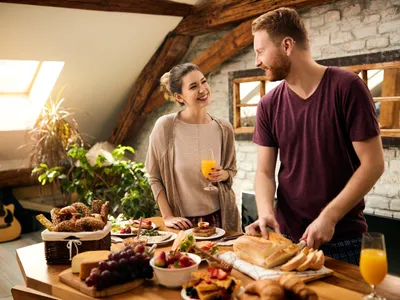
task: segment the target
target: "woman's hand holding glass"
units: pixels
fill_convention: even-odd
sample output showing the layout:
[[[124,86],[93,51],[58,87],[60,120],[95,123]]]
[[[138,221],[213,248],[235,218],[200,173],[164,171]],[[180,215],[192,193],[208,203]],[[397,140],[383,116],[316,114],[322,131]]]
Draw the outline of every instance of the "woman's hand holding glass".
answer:
[[[211,172],[209,172],[207,180],[210,182],[215,183],[225,181],[229,178],[230,175],[229,175],[228,171],[222,169],[222,167],[217,165],[212,168],[211,167]]]

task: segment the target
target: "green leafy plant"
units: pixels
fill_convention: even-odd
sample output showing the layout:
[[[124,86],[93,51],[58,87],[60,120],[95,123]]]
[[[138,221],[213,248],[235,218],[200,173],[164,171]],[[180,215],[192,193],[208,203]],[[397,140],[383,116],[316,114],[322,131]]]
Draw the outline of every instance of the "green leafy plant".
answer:
[[[73,146],[68,152],[68,156],[74,163],[69,169],[62,166],[49,167],[47,164],[43,163],[34,169],[32,173],[37,173],[39,182],[43,185],[59,180],[62,194],[77,193],[79,201],[91,206],[92,200],[101,199],[101,200],[110,201],[111,214],[115,216],[122,212],[129,218],[150,217],[155,215],[157,207],[142,163],[138,163],[125,158],[125,152],[135,153],[133,147],[118,146],[110,152],[95,145],[92,149],[88,150],[83,147]]]

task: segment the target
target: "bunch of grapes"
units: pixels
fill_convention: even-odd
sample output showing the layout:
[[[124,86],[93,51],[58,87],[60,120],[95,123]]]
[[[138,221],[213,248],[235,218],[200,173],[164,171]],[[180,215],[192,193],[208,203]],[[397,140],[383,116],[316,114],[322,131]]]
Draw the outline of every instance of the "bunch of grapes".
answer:
[[[117,252],[113,252],[109,254],[108,260],[99,262],[98,267],[92,269],[90,276],[86,278],[85,282],[87,286],[94,286],[97,290],[101,290],[113,285],[120,284],[134,280],[134,279],[143,278],[151,279],[153,276],[153,270],[149,263],[151,258],[145,251],[145,247],[142,245],[137,245],[134,249],[130,246],[126,246],[124,250]]]

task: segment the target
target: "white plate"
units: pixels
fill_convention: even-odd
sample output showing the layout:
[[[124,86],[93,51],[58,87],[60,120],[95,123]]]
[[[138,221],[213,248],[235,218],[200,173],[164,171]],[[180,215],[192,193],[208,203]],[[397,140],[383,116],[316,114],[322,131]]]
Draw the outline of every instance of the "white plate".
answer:
[[[137,235],[137,230],[138,228],[131,226],[130,226],[132,231],[133,232],[129,233],[122,234],[118,232],[113,232],[111,229],[111,235],[122,237],[128,237]],[[130,224],[128,220],[124,221],[121,221],[113,223],[113,224],[117,224],[123,227],[127,224],[131,225]],[[152,229],[156,229],[157,227],[157,226],[153,221],[152,223]],[[143,227],[142,230],[145,230]]]
[[[147,245],[154,245],[152,244],[162,245],[166,244],[174,240],[177,236],[177,234],[175,233],[163,231],[158,231],[161,233],[167,233],[171,235],[166,239],[158,242],[147,241]],[[141,236],[141,238],[147,238],[147,236]],[[149,238],[151,238],[150,236]]]
[[[199,300],[196,298],[190,298],[190,297],[186,295],[186,290],[187,289],[183,288],[182,287],[181,294],[182,299],[187,300]],[[245,292],[245,288],[242,286],[241,286],[239,291],[237,295],[238,296],[239,296]],[[238,299],[236,296],[235,299]]]
[[[222,229],[217,227],[216,229],[216,233],[210,236],[206,237],[195,236],[193,233],[193,237],[194,236],[196,240],[208,240],[215,239],[221,237],[226,234],[225,230]],[[192,234],[193,228],[185,231],[186,234]]]

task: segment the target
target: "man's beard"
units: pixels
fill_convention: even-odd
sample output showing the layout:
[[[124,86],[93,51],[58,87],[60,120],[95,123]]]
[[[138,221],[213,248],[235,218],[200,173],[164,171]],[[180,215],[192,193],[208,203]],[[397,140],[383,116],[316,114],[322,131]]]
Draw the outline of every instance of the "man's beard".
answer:
[[[291,69],[291,64],[290,60],[284,55],[280,54],[274,58],[269,67],[267,73],[266,71],[267,80],[272,82],[275,81],[280,81],[285,79],[288,75]]]

